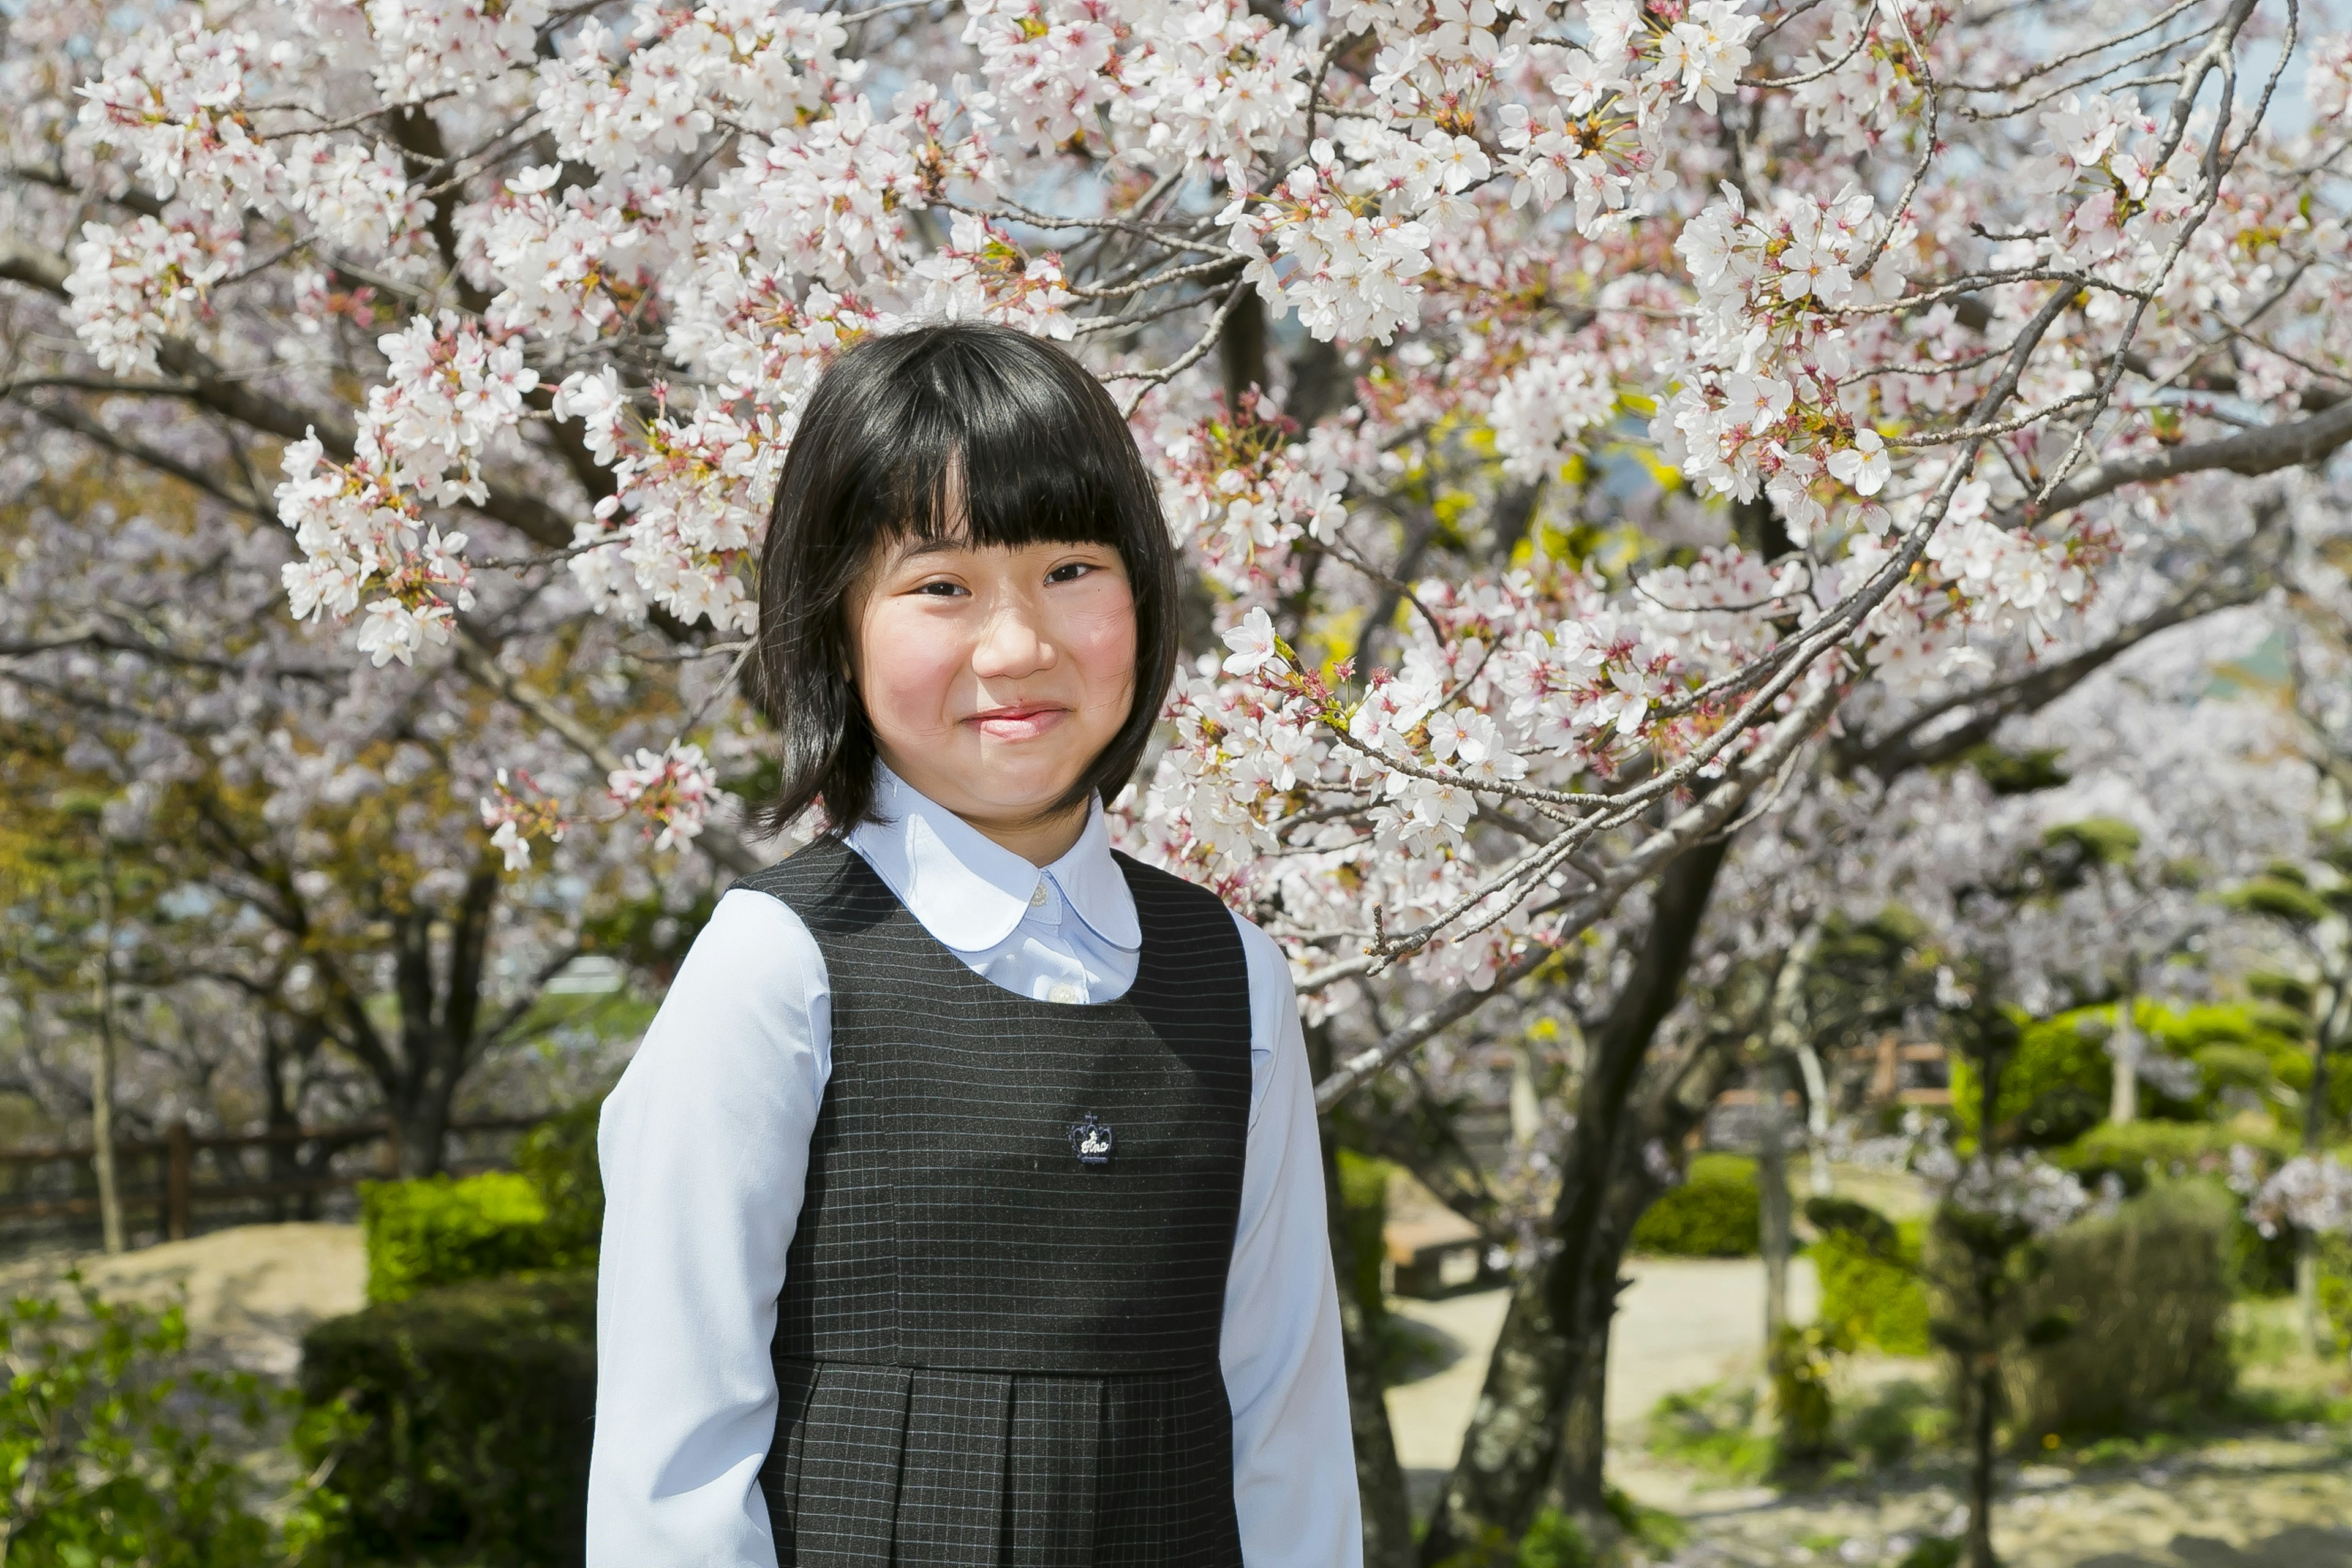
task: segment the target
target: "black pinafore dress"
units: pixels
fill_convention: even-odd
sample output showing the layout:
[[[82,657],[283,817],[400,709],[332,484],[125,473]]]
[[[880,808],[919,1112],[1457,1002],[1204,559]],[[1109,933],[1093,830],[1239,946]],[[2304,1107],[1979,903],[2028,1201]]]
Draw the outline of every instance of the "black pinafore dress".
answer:
[[[1237,1218],[1251,1084],[1246,959],[1229,911],[1209,892],[1119,855],[1143,932],[1137,981],[1118,1001],[1090,1005],[1055,1005],[1011,994],[974,973],[922,927],[859,855],[828,838],[741,882],[793,907],[823,952],[831,987],[832,1070],[814,1131],[804,1203],[788,1256],[773,1347],[781,1408],[761,1479],[782,1564],[815,1568],[1242,1568],[1234,1500],[1231,1415],[1218,1357],[1224,1290]]]

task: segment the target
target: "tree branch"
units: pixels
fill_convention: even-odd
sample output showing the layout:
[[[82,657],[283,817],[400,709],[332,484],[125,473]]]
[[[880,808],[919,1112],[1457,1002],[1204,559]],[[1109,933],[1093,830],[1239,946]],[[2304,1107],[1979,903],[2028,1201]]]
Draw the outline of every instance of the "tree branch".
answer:
[[[2157,448],[2112,458],[2081,471],[2058,487],[2038,509],[2016,508],[1995,516],[1994,525],[2011,531],[2097,499],[2126,485],[2155,482],[2200,472],[2223,471],[2253,477],[2318,460],[2352,440],[2352,399],[2346,399],[2315,416],[2206,442]]]
[[[1947,763],[1988,738],[2011,716],[2042,709],[2126,652],[2158,633],[2218,610],[2251,603],[2269,588],[2270,574],[2263,570],[2216,592],[2215,583],[2226,568],[2218,568],[2148,616],[2123,629],[2106,641],[2058,661],[1992,685],[1936,701],[1878,739],[1840,744],[1833,756],[1839,773],[1868,771],[1884,784],[1912,770]],[[2258,538],[2270,523],[2266,516],[2258,527]]]

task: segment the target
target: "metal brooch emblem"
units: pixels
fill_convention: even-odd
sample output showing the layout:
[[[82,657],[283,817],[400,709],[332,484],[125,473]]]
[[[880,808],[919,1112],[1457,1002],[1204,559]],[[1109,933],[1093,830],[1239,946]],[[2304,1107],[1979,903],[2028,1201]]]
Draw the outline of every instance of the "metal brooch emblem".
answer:
[[[1110,1126],[1100,1121],[1094,1113],[1089,1112],[1070,1126],[1068,1135],[1072,1149],[1081,1165],[1087,1167],[1105,1167],[1110,1163],[1115,1134]]]

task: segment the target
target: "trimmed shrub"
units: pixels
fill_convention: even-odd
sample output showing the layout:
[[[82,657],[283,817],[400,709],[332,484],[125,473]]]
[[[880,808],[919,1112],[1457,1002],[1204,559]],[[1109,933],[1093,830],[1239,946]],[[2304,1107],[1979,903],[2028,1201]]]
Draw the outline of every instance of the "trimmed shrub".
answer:
[[[2016,1051],[2001,1076],[1996,1115],[1997,1124],[2017,1123],[2040,1103],[2045,1108],[2063,1102],[2090,1102],[2104,1110],[2111,1096],[2112,1065],[2103,1047],[2113,1028],[2114,1007],[2082,1008],[2023,1025]],[[1961,1127],[1972,1134],[1977,1131],[1981,1099],[1969,1060],[1956,1058],[1952,1065],[1951,1089],[1954,1113]]]
[[[1370,1320],[1376,1320],[1386,1311],[1381,1285],[1386,1247],[1387,1187],[1392,1168],[1387,1162],[1343,1148],[1337,1151],[1340,1203],[1350,1264],[1350,1283],[1358,1303]]]
[[[319,1323],[304,1336],[300,1386],[305,1402],[319,1407],[343,1401],[356,1422],[338,1447],[326,1486],[341,1501],[348,1543],[361,1557],[413,1562],[425,1555],[453,1554],[509,1565],[577,1564],[584,1554],[585,1502],[594,1394],[594,1279],[588,1273],[446,1286]],[[329,1455],[304,1454],[315,1465]]]
[[[2322,1238],[2319,1247],[2318,1295],[2323,1333],[2328,1340],[2335,1354],[2341,1355],[2347,1346],[2352,1346],[2352,1240],[2339,1235]]]
[[[2260,1000],[2175,1008],[2143,999],[2134,1007],[2134,1023],[2145,1040],[2166,1055],[2191,1059],[2202,1069],[2204,1083],[2190,1100],[2172,1100],[2143,1084],[2142,1113],[2158,1119],[2193,1120],[2214,1114],[2225,1088],[2265,1092],[2274,1080],[2294,1089],[2309,1081],[2301,1038],[2310,1025],[2273,1001]],[[2015,1056],[2003,1073],[1998,1116],[2014,1139],[2043,1148],[2063,1143],[2105,1115],[2110,1101],[2114,1068],[2105,1048],[2115,1026],[2116,1004],[2065,1012],[2024,1025]],[[1958,1061],[1953,1067],[1954,1113],[1963,1129],[1975,1131],[1979,1101],[1970,1063]]]
[[[554,1267],[586,1267],[593,1261],[600,1240],[604,1202],[596,1147],[597,1124],[604,1097],[600,1093],[541,1121],[525,1135],[517,1155],[517,1170],[531,1185],[543,1205],[549,1248],[560,1259]]]
[[[2276,1129],[2233,1124],[2149,1121],[2120,1126],[2109,1123],[2092,1129],[2056,1158],[2094,1186],[2106,1173],[2114,1173],[2134,1193],[2154,1179],[2227,1173],[2231,1147],[2242,1143],[2282,1160],[2294,1152],[2294,1141]]]
[[[2115,1214],[2081,1220],[2049,1239],[2046,1267],[2016,1304],[2021,1322],[2064,1321],[2070,1330],[2052,1343],[2026,1346],[2004,1363],[2014,1435],[2021,1444],[2051,1433],[2083,1434],[2128,1430],[2178,1405],[2209,1405],[2225,1397],[2235,1378],[2226,1331],[2231,1303],[2227,1248],[2236,1206],[2228,1192],[2208,1182],[2165,1182],[2118,1206]]]
[[[1843,1328],[1859,1346],[1871,1346],[1894,1356],[1925,1356],[1930,1353],[1928,1298],[1919,1272],[1925,1222],[1910,1221],[1898,1226],[1856,1204],[1884,1228],[1824,1225],[1811,1204],[1806,1212],[1823,1234],[1809,1249],[1820,1284],[1822,1321]]]
[[[1574,1519],[1550,1508],[1539,1512],[1517,1551],[1516,1568],[1592,1568],[1597,1559],[1589,1539]]]
[[[1837,1443],[1860,1464],[1881,1469],[1892,1467],[1949,1440],[1951,1423],[1949,1404],[1938,1390],[1917,1380],[1903,1379],[1867,1389],[1838,1413]]]
[[[1755,1160],[1732,1154],[1706,1152],[1690,1161],[1684,1181],[1662,1194],[1634,1225],[1629,1242],[1633,1251],[1675,1256],[1723,1258],[1756,1255],[1759,1246],[1759,1203]]]
[[[368,1268],[367,1297],[371,1303],[398,1302],[424,1289],[579,1264],[566,1237],[549,1226],[549,1209],[532,1183],[520,1173],[492,1173],[461,1179],[443,1177],[361,1184],[362,1221]]]

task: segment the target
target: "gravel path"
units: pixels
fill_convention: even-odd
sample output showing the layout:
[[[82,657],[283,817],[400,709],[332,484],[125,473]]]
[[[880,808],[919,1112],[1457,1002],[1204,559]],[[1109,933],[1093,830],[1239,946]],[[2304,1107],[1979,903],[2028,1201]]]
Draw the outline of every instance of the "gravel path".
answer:
[[[1689,1472],[1657,1463],[1637,1447],[1639,1422],[1663,1394],[1753,1374],[1760,1360],[1762,1282],[1759,1263],[1636,1260],[1612,1336],[1609,1420],[1621,1443],[1612,1458],[1612,1479],[1643,1502],[1684,1516],[1692,1530],[1676,1568],[1891,1568],[1922,1535],[1957,1532],[1959,1499],[1955,1478],[1931,1478],[1906,1488],[1782,1496],[1766,1488],[1705,1489]],[[2352,1431],[2307,1428],[2295,1433],[2219,1442],[2186,1458],[2137,1468],[2082,1473],[2038,1465],[2010,1476],[1996,1535],[2007,1568],[2352,1568]],[[1426,1507],[1458,1452],[1505,1305],[1505,1292],[1490,1291],[1433,1302],[1396,1301],[1394,1309],[1454,1340],[1461,1356],[1427,1377],[1389,1391],[1391,1423],[1416,1507]],[[1792,1279],[1792,1307],[1801,1320],[1814,1310],[1814,1284],[1808,1271]]]
[[[2007,1568],[2344,1568],[2352,1563],[2352,1434],[2309,1428],[2294,1434],[2221,1441],[2187,1458],[2134,1469],[2077,1473],[2055,1467],[2029,1466],[2010,1477],[1995,1515],[1997,1548]],[[1902,1490],[1778,1497],[1766,1490],[1691,1492],[1682,1479],[1636,1461],[1619,1467],[1616,1479],[1642,1500],[1679,1512],[1693,1525],[1692,1541],[1676,1560],[1679,1568],[1780,1568],[1804,1564],[1892,1565],[1924,1534],[1956,1533],[1964,1520],[1955,1477]]]
[[[315,1321],[357,1310],[363,1303],[365,1266],[358,1228],[350,1225],[296,1223],[236,1227],[110,1258],[95,1254],[76,1259],[45,1258],[0,1268],[0,1296],[58,1290],[69,1262],[77,1261],[87,1279],[107,1296],[162,1307],[184,1290],[192,1346],[206,1356],[240,1368],[284,1378],[299,1368],[300,1334]]]
[[[1635,1258],[1626,1268],[1633,1283],[1622,1297],[1612,1337],[1608,1416],[1612,1428],[1629,1431],[1665,1394],[1756,1373],[1762,1353],[1763,1282],[1761,1266],[1753,1259],[1700,1260]],[[1507,1304],[1507,1291],[1496,1289],[1431,1301],[1397,1299],[1391,1310],[1436,1331],[1456,1348],[1457,1357],[1425,1378],[1391,1389],[1388,1403],[1401,1461],[1408,1469],[1450,1468],[1459,1451]],[[1800,1321],[1809,1321],[1816,1309],[1817,1289],[1810,1261],[1800,1258],[1791,1270],[1791,1310]]]

